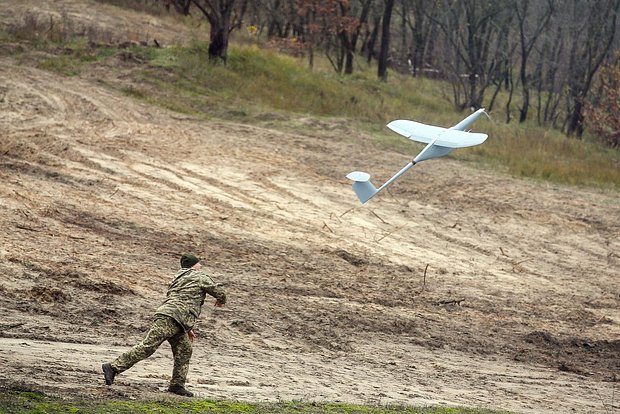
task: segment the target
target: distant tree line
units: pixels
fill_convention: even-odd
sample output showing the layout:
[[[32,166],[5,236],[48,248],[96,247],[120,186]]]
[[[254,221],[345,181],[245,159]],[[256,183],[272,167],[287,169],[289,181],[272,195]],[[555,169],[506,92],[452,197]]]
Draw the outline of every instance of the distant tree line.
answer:
[[[618,19],[620,0],[276,0],[161,0],[170,8],[184,14],[199,13],[209,21],[211,29],[209,54],[212,59],[226,60],[229,34],[235,29],[252,27],[253,33],[260,38],[292,47],[307,56],[311,66],[316,53],[324,53],[338,73],[349,75],[354,72],[357,60],[377,63],[379,79],[387,80],[388,68],[417,76],[440,78],[450,85],[450,99],[457,109],[485,107],[505,114],[505,122],[534,120],[541,125],[560,129],[570,136],[581,137],[584,129],[584,113],[591,107],[592,112],[606,100],[600,95],[592,96],[593,89],[601,90],[601,68],[606,67],[606,92],[619,82],[608,81],[619,64],[616,52],[619,48]],[[504,108],[498,108],[497,97],[501,91],[508,98]]]

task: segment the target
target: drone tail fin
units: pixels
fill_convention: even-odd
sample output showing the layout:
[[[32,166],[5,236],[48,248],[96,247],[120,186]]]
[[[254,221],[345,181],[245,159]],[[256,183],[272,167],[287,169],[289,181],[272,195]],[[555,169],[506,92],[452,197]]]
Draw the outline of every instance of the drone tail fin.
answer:
[[[364,172],[355,171],[348,174],[347,178],[354,181],[352,187],[355,193],[362,204],[364,203],[374,196],[378,191],[376,187],[370,182],[370,175]]]

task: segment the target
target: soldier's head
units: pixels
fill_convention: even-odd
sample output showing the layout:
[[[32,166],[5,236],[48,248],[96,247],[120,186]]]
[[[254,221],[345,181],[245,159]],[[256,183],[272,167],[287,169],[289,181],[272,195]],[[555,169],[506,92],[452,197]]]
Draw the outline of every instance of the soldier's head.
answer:
[[[185,269],[190,268],[201,267],[200,260],[193,254],[183,254],[181,257],[180,261],[181,267]]]

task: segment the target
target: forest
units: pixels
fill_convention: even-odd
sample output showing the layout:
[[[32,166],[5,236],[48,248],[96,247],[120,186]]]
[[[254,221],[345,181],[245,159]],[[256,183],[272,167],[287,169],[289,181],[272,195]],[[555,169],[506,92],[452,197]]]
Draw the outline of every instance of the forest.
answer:
[[[449,83],[452,103],[457,110],[483,107],[501,114],[505,122],[534,122],[541,126],[558,129],[571,136],[581,139],[586,123],[609,147],[620,145],[620,122],[615,115],[620,108],[617,16],[620,9],[620,0],[439,0],[162,0],[156,2],[170,12],[203,17],[208,20],[210,29],[209,56],[216,60],[226,60],[229,35],[236,30],[247,30],[249,34],[289,52],[306,56],[311,67],[317,54],[325,55],[335,71],[345,76],[353,74],[359,64],[376,62],[378,79],[386,81],[390,70],[439,79]],[[503,92],[507,97],[501,107],[496,98]]]

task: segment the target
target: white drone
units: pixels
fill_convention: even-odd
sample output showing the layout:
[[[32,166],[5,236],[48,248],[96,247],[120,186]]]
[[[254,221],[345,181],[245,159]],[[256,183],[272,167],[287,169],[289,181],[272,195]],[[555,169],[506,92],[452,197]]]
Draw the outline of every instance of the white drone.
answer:
[[[367,172],[356,171],[349,173],[346,177],[354,182],[352,188],[362,204],[369,200],[396,180],[414,165],[422,161],[446,155],[455,148],[463,148],[481,144],[488,138],[487,134],[466,132],[465,130],[483,113],[488,116],[483,107],[450,128],[446,128],[424,124],[408,120],[395,120],[386,125],[393,131],[411,140],[427,144],[425,148],[411,161],[397,173],[377,189],[370,181],[370,176]]]

